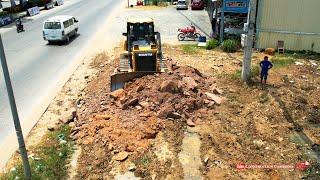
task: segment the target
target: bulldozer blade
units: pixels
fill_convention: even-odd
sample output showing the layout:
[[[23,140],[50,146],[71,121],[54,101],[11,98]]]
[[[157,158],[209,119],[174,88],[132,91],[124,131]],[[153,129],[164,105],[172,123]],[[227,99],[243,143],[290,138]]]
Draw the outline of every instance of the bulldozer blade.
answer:
[[[147,71],[144,71],[140,72],[131,72],[121,73],[115,74],[111,76],[111,91],[115,91],[115,90],[123,88],[126,82],[132,81],[133,79],[143,77],[141,76],[151,75],[160,72],[154,72],[150,71],[146,72]]]

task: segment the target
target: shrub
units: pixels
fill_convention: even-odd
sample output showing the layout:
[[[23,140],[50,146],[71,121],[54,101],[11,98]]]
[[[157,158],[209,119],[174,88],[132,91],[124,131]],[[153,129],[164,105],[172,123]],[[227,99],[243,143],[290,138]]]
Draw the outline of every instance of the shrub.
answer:
[[[229,40],[225,40],[222,44],[221,47],[224,52],[236,52],[238,47],[238,45],[236,41],[231,39],[227,39]]]
[[[1,11],[3,12],[0,12],[0,17],[5,16],[9,13],[5,11]]]
[[[40,7],[45,6],[45,4],[47,4],[51,2],[51,0],[29,0],[28,2],[28,6],[29,8],[37,6]]]
[[[213,49],[217,47],[219,43],[218,40],[214,39],[210,39],[207,43],[206,45],[206,49],[209,50]]]
[[[160,0],[152,0],[152,4],[157,6],[158,5],[158,1]]]
[[[3,8],[3,12],[4,11],[8,13],[16,13],[24,11],[23,7],[19,5],[18,5],[14,7],[11,7]]]

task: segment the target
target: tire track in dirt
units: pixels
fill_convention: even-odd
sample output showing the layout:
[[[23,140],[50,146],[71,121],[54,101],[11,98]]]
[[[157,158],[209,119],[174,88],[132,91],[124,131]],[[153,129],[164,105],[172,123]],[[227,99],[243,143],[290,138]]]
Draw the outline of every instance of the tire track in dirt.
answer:
[[[266,90],[266,93],[269,93],[275,100],[279,105],[282,110],[283,110],[283,114],[285,118],[289,123],[293,125],[293,130],[295,131],[295,135],[299,140],[302,144],[306,144],[311,147],[312,154],[315,154],[315,156],[317,160],[317,162],[320,162],[320,148],[318,144],[316,144],[304,133],[303,128],[299,123],[295,122],[289,111],[284,102],[279,96],[276,89],[273,87],[271,87],[270,91]],[[315,158],[312,155],[308,153],[305,153],[309,155],[307,156],[312,156],[311,158]]]

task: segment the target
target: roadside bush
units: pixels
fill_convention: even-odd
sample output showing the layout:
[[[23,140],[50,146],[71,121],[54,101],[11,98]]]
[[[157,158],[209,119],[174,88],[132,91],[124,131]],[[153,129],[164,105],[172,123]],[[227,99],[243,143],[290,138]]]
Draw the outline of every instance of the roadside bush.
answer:
[[[156,5],[157,6],[158,5],[158,1],[160,0],[152,0],[152,5]]]
[[[0,12],[0,17],[4,16],[8,14],[9,13],[5,11],[1,11],[3,12]]]
[[[161,2],[158,2],[158,6],[160,6],[164,7],[168,6],[168,3],[163,1],[159,1]]]
[[[218,45],[219,44],[218,40],[214,39],[210,39],[207,43],[206,45],[206,49],[208,50],[215,49]]]
[[[51,2],[51,0],[29,0],[28,2],[28,6],[29,8],[37,6],[40,7],[45,6],[45,4],[47,4]]]
[[[22,6],[18,5],[14,7],[11,7],[3,8],[3,11],[9,13],[16,13],[24,11],[24,8]]]
[[[225,40],[222,44],[221,47],[224,52],[231,52],[229,53],[233,52],[236,52],[238,48],[238,45],[236,41],[231,39],[227,39],[229,40]]]

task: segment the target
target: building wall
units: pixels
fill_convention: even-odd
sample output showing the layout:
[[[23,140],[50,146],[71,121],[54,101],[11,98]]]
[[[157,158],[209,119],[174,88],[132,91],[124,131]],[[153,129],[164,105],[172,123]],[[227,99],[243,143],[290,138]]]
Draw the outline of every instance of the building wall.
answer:
[[[257,19],[257,48],[266,48],[271,47],[276,48],[277,42],[279,40],[285,41],[285,48],[292,50],[313,50],[320,53],[320,13],[319,9],[320,5],[320,0],[258,0],[259,3]]]

